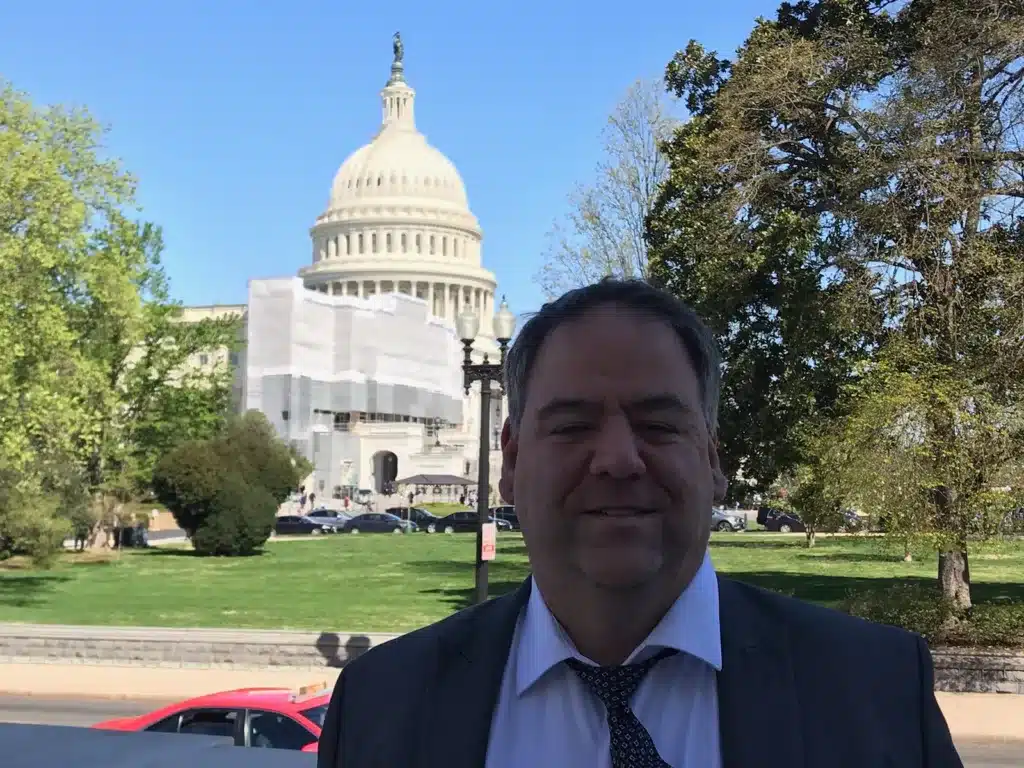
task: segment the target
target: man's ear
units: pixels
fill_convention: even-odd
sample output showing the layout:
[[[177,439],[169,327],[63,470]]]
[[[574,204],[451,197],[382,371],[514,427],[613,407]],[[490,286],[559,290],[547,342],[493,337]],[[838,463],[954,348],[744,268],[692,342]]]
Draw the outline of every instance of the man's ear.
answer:
[[[500,443],[502,454],[502,461],[501,476],[498,484],[500,495],[505,502],[511,505],[515,505],[514,494],[514,476],[518,450],[518,440],[513,434],[510,421],[506,418],[503,425],[500,438]]]
[[[728,481],[721,469],[718,451],[718,442],[716,438],[709,436],[709,440],[708,453],[713,477],[714,499],[715,503],[720,503],[724,500],[726,492],[728,488]]]

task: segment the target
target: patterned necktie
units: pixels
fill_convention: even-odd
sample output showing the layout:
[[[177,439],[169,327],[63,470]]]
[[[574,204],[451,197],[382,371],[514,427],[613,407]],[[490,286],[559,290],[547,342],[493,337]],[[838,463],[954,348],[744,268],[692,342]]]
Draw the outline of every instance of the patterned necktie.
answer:
[[[641,663],[618,666],[597,667],[583,663],[575,659],[569,659],[565,662],[605,705],[610,736],[611,768],[672,768],[659,755],[649,733],[630,708],[630,701],[645,676],[661,660],[677,652],[672,649],[666,649]]]

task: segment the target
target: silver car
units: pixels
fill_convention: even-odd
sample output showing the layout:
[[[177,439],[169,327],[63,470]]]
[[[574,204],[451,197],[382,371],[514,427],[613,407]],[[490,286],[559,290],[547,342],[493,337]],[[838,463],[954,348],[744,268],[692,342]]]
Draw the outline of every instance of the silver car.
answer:
[[[713,508],[711,523],[712,530],[717,531],[730,531],[734,532],[746,530],[747,526],[747,518],[745,513],[738,511],[732,511],[719,508]]]

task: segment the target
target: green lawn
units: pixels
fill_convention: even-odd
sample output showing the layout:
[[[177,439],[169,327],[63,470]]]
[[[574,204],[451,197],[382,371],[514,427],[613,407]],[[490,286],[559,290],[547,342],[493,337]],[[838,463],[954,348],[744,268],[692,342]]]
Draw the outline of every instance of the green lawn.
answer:
[[[201,559],[185,549],[160,548],[122,554],[117,561],[88,564],[71,555],[51,572],[0,567],[0,621],[80,624],[276,628],[354,631],[401,631],[424,625],[466,605],[471,593],[474,535],[331,536],[318,540],[273,542],[262,556],[237,559]],[[852,590],[880,589],[895,582],[934,582],[934,556],[907,563],[880,538],[820,537],[817,548],[805,550],[800,536],[748,533],[715,535],[711,544],[716,568],[742,580],[824,604],[837,604]],[[971,562],[975,602],[1024,602],[1024,542],[995,542],[978,547]],[[499,536],[498,559],[491,564],[491,594],[513,590],[527,574],[525,547],[517,534]]]

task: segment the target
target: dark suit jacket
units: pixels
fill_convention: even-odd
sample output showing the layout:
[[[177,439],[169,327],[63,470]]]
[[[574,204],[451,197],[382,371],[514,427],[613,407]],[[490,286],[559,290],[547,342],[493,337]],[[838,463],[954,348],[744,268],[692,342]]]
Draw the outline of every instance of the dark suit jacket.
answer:
[[[921,637],[719,577],[723,668],[717,677],[723,768],[963,768],[933,693],[933,668],[928,648]],[[333,695],[319,745],[319,768],[483,768],[493,714],[517,618],[529,595],[530,580],[515,592],[455,614],[445,620],[376,647],[343,668]]]

